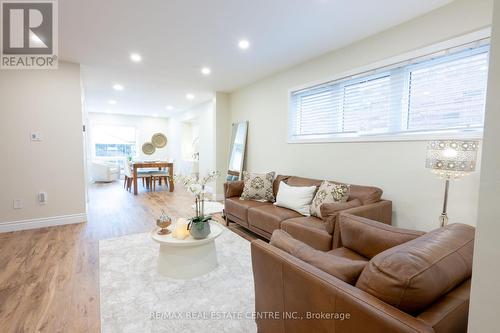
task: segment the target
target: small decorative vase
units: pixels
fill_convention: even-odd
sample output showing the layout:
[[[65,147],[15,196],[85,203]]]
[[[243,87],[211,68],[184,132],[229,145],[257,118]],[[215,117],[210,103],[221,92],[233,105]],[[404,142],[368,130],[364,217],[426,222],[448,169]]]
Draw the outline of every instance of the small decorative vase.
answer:
[[[160,217],[156,222],[157,226],[161,228],[157,233],[159,234],[157,235],[166,235],[170,233],[171,231],[167,229],[171,224],[171,218],[165,214],[164,210],[162,210],[162,213]]]
[[[210,228],[210,224],[209,221],[194,221],[192,220],[189,224],[188,228],[191,236],[195,239],[203,239],[207,237],[210,233],[211,232]]]

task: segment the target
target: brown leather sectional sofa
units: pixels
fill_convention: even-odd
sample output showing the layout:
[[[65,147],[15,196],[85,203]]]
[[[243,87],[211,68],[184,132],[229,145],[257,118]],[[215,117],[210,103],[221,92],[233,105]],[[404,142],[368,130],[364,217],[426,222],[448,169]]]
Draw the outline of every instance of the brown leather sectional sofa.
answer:
[[[282,231],[277,231],[270,241],[284,250],[260,240],[252,242],[252,259],[256,298],[257,327],[259,333],[328,332],[343,333],[407,333],[411,332],[442,333],[466,333],[467,326],[474,237],[474,228],[463,224],[452,224],[425,234],[421,232],[397,228],[352,215],[342,213],[339,217],[338,227],[339,235],[339,247],[327,252],[317,251],[294,239]],[[354,271],[345,266],[351,265],[358,270],[357,276],[349,281],[340,274],[330,274],[342,269],[350,274]],[[327,265],[330,256],[335,265]]]
[[[340,212],[347,212],[351,214],[364,217],[387,224],[391,224],[392,214],[392,202],[387,200],[381,200],[382,190],[375,187],[355,185],[351,185],[349,201],[345,203],[322,204],[321,209],[322,219],[315,217],[305,217],[294,211],[276,206],[269,202],[263,202],[248,200],[239,200],[243,190],[243,181],[224,183],[225,203],[225,214],[228,221],[234,222],[269,240],[274,230],[279,229],[285,230],[295,238],[300,240],[316,249],[326,251],[339,246],[339,235],[337,231],[337,217]],[[276,196],[281,180],[291,186],[319,186],[323,180],[311,179],[293,176],[286,176],[278,175],[275,180],[273,186],[274,195]]]

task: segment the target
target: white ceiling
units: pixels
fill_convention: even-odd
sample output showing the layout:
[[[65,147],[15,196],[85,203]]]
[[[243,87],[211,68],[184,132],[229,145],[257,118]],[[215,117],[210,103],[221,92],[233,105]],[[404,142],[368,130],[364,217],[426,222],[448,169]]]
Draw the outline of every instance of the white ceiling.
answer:
[[[88,111],[165,116],[210,99],[215,91],[230,91],[273,73],[315,57],[401,23],[451,2],[450,0],[198,0],[61,0],[59,4],[60,59],[82,64],[82,73]],[[252,45],[245,52],[239,49],[236,44],[240,38],[247,38]],[[128,57],[131,52],[141,53],[143,60],[141,64],[132,63]],[[213,73],[207,77],[200,74],[201,66],[209,66]],[[111,86],[118,82],[126,88],[120,92],[114,91]],[[185,97],[187,92],[195,94],[195,99],[189,102]],[[166,111],[165,105],[174,105],[175,111]],[[110,99],[118,101],[114,106],[107,104]]]

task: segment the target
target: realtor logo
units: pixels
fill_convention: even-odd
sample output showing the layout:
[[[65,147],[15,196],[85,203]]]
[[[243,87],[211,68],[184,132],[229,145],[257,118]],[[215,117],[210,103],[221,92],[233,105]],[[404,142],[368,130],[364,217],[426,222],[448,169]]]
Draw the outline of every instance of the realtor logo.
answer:
[[[0,2],[1,32],[1,50],[0,69],[57,69],[58,62],[57,51],[57,4],[56,0],[35,1],[9,0],[4,0]]]

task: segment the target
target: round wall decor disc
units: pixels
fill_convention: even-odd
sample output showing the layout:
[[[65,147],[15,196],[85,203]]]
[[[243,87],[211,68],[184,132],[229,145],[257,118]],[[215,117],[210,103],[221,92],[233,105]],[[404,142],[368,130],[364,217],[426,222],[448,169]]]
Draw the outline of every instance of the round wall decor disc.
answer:
[[[156,149],[154,145],[150,142],[147,142],[142,145],[142,151],[147,155],[152,155],[155,151]]]
[[[161,148],[165,147],[168,141],[167,142],[167,137],[162,133],[157,133],[153,135],[151,141],[156,148]]]

